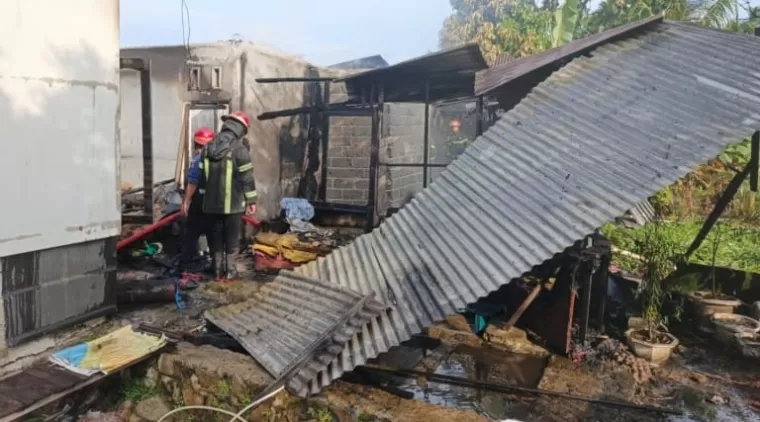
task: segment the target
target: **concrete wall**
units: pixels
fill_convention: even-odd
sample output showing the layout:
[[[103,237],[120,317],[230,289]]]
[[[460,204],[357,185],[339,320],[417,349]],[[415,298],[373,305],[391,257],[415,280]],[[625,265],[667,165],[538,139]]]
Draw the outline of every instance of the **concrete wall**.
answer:
[[[328,152],[328,201],[361,205],[366,204],[368,196],[371,119],[367,117],[331,117],[330,144]],[[424,135],[424,104],[391,103],[385,105],[380,150],[380,163],[410,164],[423,162]],[[388,207],[401,207],[423,188],[423,171],[421,167],[394,167],[380,166],[379,171],[379,191],[377,199],[381,213]],[[474,140],[476,115],[468,111],[465,103],[437,107],[430,107],[430,117],[429,142],[440,151],[444,150],[450,133],[449,124],[452,119],[459,119],[462,123],[462,133]],[[428,178],[430,183],[443,169],[431,167]],[[435,161],[431,156],[430,163],[448,164],[449,160],[440,156]]]
[[[260,84],[255,82],[255,78],[274,77],[308,77],[342,75],[345,71],[318,69],[298,58],[289,56],[248,43],[221,42],[212,44],[192,46],[187,54],[182,46],[122,49],[122,57],[134,57],[150,59],[152,71],[152,82],[154,182],[173,177],[182,119],[182,111],[185,103],[198,101],[228,103],[231,110],[242,109],[253,119],[249,138],[252,143],[252,153],[259,196],[258,218],[271,218],[279,212],[279,201],[282,195],[293,195],[297,187],[304,142],[307,133],[308,119],[301,116],[281,118],[260,122],[255,117],[263,112],[300,107],[309,103],[315,94],[312,84],[296,83]],[[139,82],[135,72],[122,71],[122,106],[123,112],[122,129],[123,181],[136,186],[142,186],[142,168],[141,129],[139,111]],[[209,67],[217,66],[223,69],[222,90],[188,91],[190,68],[195,66]]]
[[[3,309],[0,313],[0,367],[11,357],[28,352],[8,348],[9,340],[24,341],[54,328],[72,324],[103,309],[108,300],[106,267],[116,252],[105,248],[120,231],[120,207],[118,158],[119,132],[119,5],[117,0],[75,0],[52,2],[41,0],[6,0],[0,15],[0,122],[5,134],[3,149],[6,160],[0,171],[3,203],[7,204],[0,228],[0,293],[3,299]]]
[[[0,169],[2,202],[13,206],[4,208],[4,218],[0,225],[0,257],[118,235],[120,230],[120,205],[117,162],[119,9],[117,0],[72,0],[51,3],[43,0],[5,0],[0,15],[0,126],[4,132],[3,155],[6,159]]]

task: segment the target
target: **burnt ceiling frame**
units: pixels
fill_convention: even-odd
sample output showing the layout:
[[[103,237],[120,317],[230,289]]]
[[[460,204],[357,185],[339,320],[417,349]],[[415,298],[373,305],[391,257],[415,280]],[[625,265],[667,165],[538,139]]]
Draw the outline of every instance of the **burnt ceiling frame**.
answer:
[[[423,188],[428,186],[429,168],[444,167],[448,164],[430,164],[429,153],[430,138],[429,130],[430,104],[475,98],[477,102],[477,114],[476,137],[484,132],[484,96],[474,96],[475,73],[488,67],[477,45],[467,45],[461,47],[412,59],[390,67],[375,69],[341,78],[305,77],[257,78],[256,83],[318,83],[323,91],[316,104],[297,108],[261,113],[257,120],[269,120],[274,118],[316,113],[321,114],[322,131],[321,144],[321,177],[317,201],[310,201],[318,209],[357,215],[365,217],[364,230],[369,233],[380,221],[377,206],[377,192],[380,166],[391,167],[410,167],[423,169]],[[372,117],[371,128],[368,196],[366,205],[331,203],[326,200],[330,116],[353,117]],[[423,163],[394,163],[380,162],[379,152],[384,109],[389,83],[400,80],[405,81],[390,88],[392,102],[419,103],[419,98],[411,94],[415,86],[424,93],[425,117],[423,137]],[[346,103],[330,104],[330,87],[333,82],[345,82],[349,90],[349,99]],[[426,67],[439,68],[429,64],[437,60],[449,66],[451,70],[433,71]]]

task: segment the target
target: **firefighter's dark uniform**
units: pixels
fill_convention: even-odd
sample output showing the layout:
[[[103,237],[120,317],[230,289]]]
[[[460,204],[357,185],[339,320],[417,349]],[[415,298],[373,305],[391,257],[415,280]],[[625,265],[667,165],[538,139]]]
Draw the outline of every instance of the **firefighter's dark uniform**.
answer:
[[[236,120],[228,119],[223,125],[221,130],[204,151],[201,164],[205,181],[205,192],[202,204],[202,209],[208,220],[209,228],[210,244],[215,264],[215,275],[218,277],[236,278],[239,271],[236,265],[239,252],[239,237],[241,229],[241,218],[247,206],[256,203],[257,196],[250,153],[243,138],[247,129]]]
[[[448,156],[449,162],[453,161],[457,157],[465,150],[470,143],[470,141],[467,137],[460,135],[453,135],[448,138],[447,142],[448,148]]]
[[[180,274],[187,269],[187,267],[197,252],[199,237],[206,232],[207,237],[208,220],[203,212],[203,204],[205,189],[205,177],[198,177],[197,181],[193,180],[197,187],[190,203],[185,228],[183,242],[181,246],[180,259],[178,265],[178,271]],[[202,160],[202,153],[194,158],[194,160]]]

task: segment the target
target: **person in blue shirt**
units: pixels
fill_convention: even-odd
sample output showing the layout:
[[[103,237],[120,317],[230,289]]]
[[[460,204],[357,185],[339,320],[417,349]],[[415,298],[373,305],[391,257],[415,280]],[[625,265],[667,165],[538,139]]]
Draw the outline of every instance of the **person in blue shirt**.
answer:
[[[202,209],[203,197],[205,193],[203,176],[200,164],[203,149],[215,138],[214,130],[203,126],[194,133],[194,155],[188,171],[188,186],[181,210],[182,215],[187,217],[184,237],[182,242],[177,272],[184,278],[184,272],[192,259],[197,253],[199,237],[208,231],[208,221]]]

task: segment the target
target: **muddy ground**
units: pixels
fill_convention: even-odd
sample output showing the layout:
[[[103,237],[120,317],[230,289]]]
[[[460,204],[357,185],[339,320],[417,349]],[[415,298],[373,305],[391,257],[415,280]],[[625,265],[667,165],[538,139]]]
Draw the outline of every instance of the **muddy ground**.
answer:
[[[672,409],[683,412],[683,416],[667,415],[657,412],[521,392],[507,393],[429,382],[421,378],[375,375],[380,382],[411,394],[413,399],[405,399],[376,388],[344,382],[335,383],[313,399],[330,409],[334,421],[479,421],[511,419],[522,421],[737,421],[760,421],[760,373],[757,363],[733,354],[707,340],[687,331],[677,334],[681,343],[672,359],[660,368],[653,368],[645,380],[637,380],[631,367],[592,351],[586,362],[574,362],[551,353],[529,340],[524,331],[513,329],[508,334],[489,326],[489,343],[474,334],[464,317],[454,316],[427,331],[427,350],[402,346],[376,364],[506,384],[527,388],[537,388],[599,399]],[[141,323],[176,332],[203,330],[202,312],[208,308],[241,301],[273,277],[269,274],[251,271],[246,274],[251,281],[229,284],[203,283],[189,295],[189,308],[180,311],[171,303],[135,307],[122,313],[110,324]],[[145,276],[133,268],[121,271],[120,278],[139,278]],[[108,421],[116,415],[105,412],[91,417],[91,421]]]

